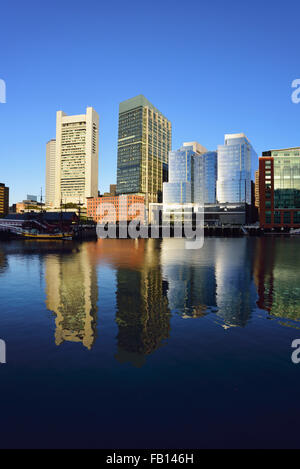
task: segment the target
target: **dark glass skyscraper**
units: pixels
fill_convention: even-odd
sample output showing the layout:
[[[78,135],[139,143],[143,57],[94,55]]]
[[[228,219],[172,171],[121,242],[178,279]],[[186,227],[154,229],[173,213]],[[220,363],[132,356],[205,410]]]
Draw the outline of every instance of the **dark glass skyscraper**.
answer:
[[[146,205],[151,202],[156,202],[160,201],[162,192],[163,176],[163,166],[168,163],[168,153],[171,149],[171,122],[142,95],[133,98],[120,103],[119,110],[118,149],[117,178],[117,195],[122,194],[141,194],[145,195]]]

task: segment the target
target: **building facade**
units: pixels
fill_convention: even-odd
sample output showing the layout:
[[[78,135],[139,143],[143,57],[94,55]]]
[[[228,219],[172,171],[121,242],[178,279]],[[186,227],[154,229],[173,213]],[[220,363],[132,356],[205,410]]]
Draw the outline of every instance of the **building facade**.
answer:
[[[110,184],[110,195],[115,196],[116,196],[116,184]]]
[[[217,171],[218,175],[217,184],[217,199],[219,203],[244,203],[251,204],[251,180],[254,180],[257,167],[257,155],[246,136],[242,133],[238,134],[229,134],[225,135],[225,144],[218,146],[218,164]]]
[[[127,194],[129,195],[112,196],[91,198],[87,199],[87,217],[92,218],[95,222],[100,223],[127,221],[130,221],[134,219],[138,220],[143,224],[145,220],[145,196]]]
[[[120,103],[119,110],[118,149],[117,176],[117,195],[126,194],[139,194],[145,196],[145,202],[147,206],[151,202],[156,202],[160,200],[162,195],[162,190],[163,178],[166,171],[165,167],[168,163],[168,153],[171,149],[171,124],[169,120],[142,95],[136,97]]]
[[[2,217],[6,216],[9,212],[9,188],[4,185],[6,184],[0,183],[0,217]]]
[[[255,173],[255,207],[259,209],[259,198],[260,200],[259,193],[259,171],[258,169]]]
[[[169,152],[169,173],[168,182],[163,184],[163,204],[187,204],[192,203],[202,205],[205,203],[215,203],[216,197],[216,184],[217,156],[216,152],[208,152],[203,146],[196,142],[183,143],[183,145],[179,150]]]
[[[263,156],[259,160],[259,180],[260,202],[260,223],[261,227],[266,228],[300,227],[300,147],[263,152]]]
[[[55,179],[56,157],[56,139],[52,139],[46,143],[46,195],[45,202],[47,206],[54,206],[55,202]]]
[[[217,151],[211,151],[205,153],[201,156],[203,160],[204,182],[204,204],[215,204],[217,199],[216,198],[217,174]]]
[[[56,155],[55,178],[55,206],[58,207],[62,204],[73,203],[80,203],[86,206],[86,199],[89,197],[97,197],[98,193],[98,154],[99,116],[92,107],[87,107],[86,114],[80,115],[67,116],[63,111],[57,111],[56,134]]]

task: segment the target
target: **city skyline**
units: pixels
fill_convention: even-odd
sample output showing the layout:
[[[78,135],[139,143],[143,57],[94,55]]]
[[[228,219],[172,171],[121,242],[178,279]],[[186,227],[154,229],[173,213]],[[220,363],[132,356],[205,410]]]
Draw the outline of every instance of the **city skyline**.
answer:
[[[47,192],[48,194],[48,206],[58,207],[63,203],[76,203],[81,202],[85,205],[86,197],[91,197],[91,195],[84,196],[71,200],[62,195],[60,188],[58,165],[60,166],[61,151],[56,144],[57,136],[61,131],[60,127],[71,124],[63,124],[64,119],[73,125],[83,119],[87,121],[90,119],[89,112],[93,114],[91,124],[96,125],[96,149],[94,152],[98,160],[92,166],[89,171],[91,176],[96,183],[93,192],[93,197],[98,197],[98,192],[104,194],[109,192],[100,190],[101,185],[101,176],[99,179],[99,169],[94,172],[95,167],[99,168],[101,157],[99,154],[99,115],[93,107],[86,107],[87,114],[77,114],[70,116],[62,111],[56,111],[56,138],[50,138],[46,143],[46,150],[44,184],[40,186],[41,190],[40,196],[44,194],[43,200],[47,202]],[[224,134],[225,145],[217,145],[217,150],[207,149],[196,141],[183,143],[183,146],[190,146],[195,152],[207,156],[214,154],[218,155],[218,153],[222,154],[222,148],[227,149],[227,138],[236,139],[237,143],[239,139],[243,139],[250,147],[252,152],[251,161],[251,171],[250,180],[255,182],[255,174],[258,167],[260,155],[265,152],[256,153],[248,139],[243,132],[232,134]],[[155,111],[169,124],[171,129],[172,123],[156,108],[152,105],[144,95],[141,94],[119,103],[119,107],[135,101],[141,99],[146,102],[142,105],[150,106],[150,110]],[[170,150],[165,152],[169,155],[164,160],[168,166],[168,159],[171,154],[176,152],[173,147],[172,142],[172,134],[170,138],[171,142]],[[118,177],[118,172],[116,167],[115,180],[117,183]],[[125,190],[118,193],[120,194],[131,193]],[[216,202],[222,203],[223,201],[216,198]],[[10,205],[17,202],[10,200]],[[108,186],[114,185],[118,185],[114,182]],[[234,200],[228,201],[228,203],[236,202]],[[138,191],[133,191],[132,193],[138,193]],[[118,164],[118,154],[116,158]],[[96,193],[96,185],[98,189]],[[50,198],[50,190],[52,194]],[[60,197],[57,196],[60,192]]]
[[[41,184],[44,190],[45,158],[45,143],[55,136],[55,112],[63,108],[68,115],[75,114],[92,105],[100,115],[99,157],[100,192],[104,193],[115,180],[117,160],[118,103],[141,92],[173,122],[173,149],[179,148],[182,141],[197,140],[213,151],[222,143],[225,133],[245,132],[258,154],[269,148],[285,148],[299,145],[299,130],[300,105],[292,103],[293,81],[299,77],[299,69],[292,45],[297,43],[299,5],[294,1],[284,10],[265,1],[263,5],[255,1],[248,5],[241,5],[236,10],[232,2],[228,2],[225,10],[221,1],[202,5],[192,2],[174,7],[167,1],[159,7],[160,14],[141,5],[131,15],[131,9],[120,2],[103,6],[93,4],[93,16],[84,5],[79,5],[67,25],[64,19],[68,13],[68,4],[60,5],[61,16],[57,17],[54,2],[46,6],[43,13],[31,3],[19,6],[17,16],[11,5],[2,6],[5,19],[0,34],[2,41],[0,78],[6,82],[6,104],[0,104],[1,137],[0,152],[3,161],[1,179],[11,190],[11,202],[23,199],[26,193],[40,194]],[[77,30],[86,30],[78,46],[67,53],[62,44],[68,41]],[[186,11],[194,12],[189,17],[189,35],[177,35],[173,32],[180,28]],[[181,63],[193,63],[192,73],[181,74],[173,70]],[[265,35],[265,24],[272,24],[272,28],[281,32],[273,37]],[[10,20],[14,22],[16,33],[12,41],[8,41]],[[155,37],[144,34],[149,23],[153,25]],[[125,58],[120,52],[120,43],[127,53]],[[48,15],[49,23],[44,27],[44,15]],[[38,24],[39,42],[34,38]],[[112,20],[116,26],[111,34]],[[215,15],[219,8],[222,14]],[[78,68],[79,53],[81,64]]]
[[[101,2],[19,0],[1,4],[0,51],[0,295],[1,300],[0,331],[1,413],[0,450],[40,450],[100,450],[100,463],[140,467],[155,464],[199,464],[204,451],[235,449],[300,449],[298,432],[300,371],[300,70],[298,57],[300,2],[197,0],[140,2],[136,0]]]

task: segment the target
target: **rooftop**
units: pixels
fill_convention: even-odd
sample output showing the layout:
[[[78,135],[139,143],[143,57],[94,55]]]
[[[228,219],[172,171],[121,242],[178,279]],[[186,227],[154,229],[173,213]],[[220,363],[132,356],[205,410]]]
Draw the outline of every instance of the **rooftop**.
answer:
[[[119,104],[119,113],[127,112],[127,111],[140,107],[148,107],[162,116],[165,117],[148,99],[143,95],[141,94],[137,96],[124,101]]]

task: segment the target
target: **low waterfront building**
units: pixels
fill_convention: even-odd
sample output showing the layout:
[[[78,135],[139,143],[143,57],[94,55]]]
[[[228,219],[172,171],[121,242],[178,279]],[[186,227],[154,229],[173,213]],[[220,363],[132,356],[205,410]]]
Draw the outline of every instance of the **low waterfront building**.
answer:
[[[6,216],[9,212],[9,188],[5,186],[5,184],[4,183],[0,183],[0,217],[2,217]]]
[[[196,218],[197,206],[192,203],[171,203],[167,204],[161,203],[151,203],[149,205],[148,220],[150,224],[157,225],[164,225],[169,223],[180,222],[184,222],[191,221]]]
[[[8,214],[2,222],[3,224],[7,220],[8,224],[16,222],[17,225],[21,225],[23,222],[35,220],[53,225],[58,225],[62,224],[67,226],[66,230],[73,224],[78,223],[78,217],[75,212],[58,212],[52,211],[54,212],[45,212],[35,213],[31,212],[25,213]]]
[[[243,203],[239,204],[206,204],[204,210],[204,221],[205,225],[217,226],[230,225],[242,225],[246,224],[249,220],[250,216],[250,205]]]
[[[144,195],[134,194],[130,194],[126,195],[112,196],[105,197],[87,198],[87,217],[92,218],[95,222],[104,223],[110,222],[129,221],[136,219],[143,223],[145,222],[145,199]]]
[[[278,228],[296,228],[300,227],[300,146],[294,148],[290,148],[278,150],[272,150],[264,152],[259,160],[259,167],[260,219],[260,226],[267,229]]]
[[[204,204],[204,211],[203,222],[206,226],[243,225],[254,222],[251,207],[247,204]],[[163,224],[166,222],[174,223],[173,222],[196,220],[196,209],[195,204],[149,204],[149,222],[155,224]]]
[[[42,210],[40,209],[46,205],[42,202],[38,202],[37,197],[38,196],[31,195],[27,195],[27,198],[21,202],[16,203],[16,213],[34,212],[38,212]]]

